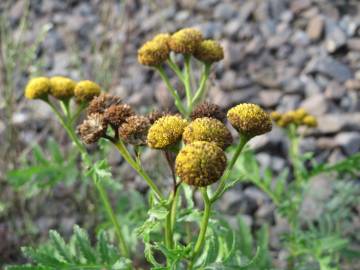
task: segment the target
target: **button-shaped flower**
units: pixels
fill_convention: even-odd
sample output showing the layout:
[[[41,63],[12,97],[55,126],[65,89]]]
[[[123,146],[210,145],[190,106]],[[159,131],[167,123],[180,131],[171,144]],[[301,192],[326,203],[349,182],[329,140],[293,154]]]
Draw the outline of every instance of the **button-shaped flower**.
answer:
[[[184,129],[183,138],[185,143],[188,144],[197,141],[204,141],[213,142],[219,146],[220,148],[224,149],[232,143],[232,137],[230,132],[224,124],[218,120],[213,118],[203,117],[205,118],[198,118],[193,121]]]
[[[209,185],[219,180],[223,173],[226,167],[226,157],[224,151],[214,143],[202,141],[198,141],[187,145],[181,150],[176,158],[175,167],[176,173],[182,181],[190,185],[201,187]]]
[[[252,137],[266,133],[272,130],[272,123],[269,114],[267,113],[257,105],[248,103],[244,103],[236,106],[230,109],[227,114],[227,118],[235,129],[241,134],[251,138]]]
[[[194,57],[203,62],[211,64],[212,63],[217,62],[223,59],[224,57],[224,53],[223,49],[219,43],[217,41],[213,40],[203,40],[197,47],[194,53]]]
[[[163,149],[173,145],[177,143],[181,139],[184,129],[188,124],[186,120],[181,117],[177,115],[167,115],[169,116],[164,116],[160,118],[150,127],[147,138],[147,142],[149,147],[157,149]]]
[[[74,89],[76,84],[72,79],[65,77],[60,76],[57,76],[50,78],[50,84],[51,86],[50,91],[51,95],[58,99],[68,99],[74,96]]]
[[[46,98],[50,90],[50,80],[46,77],[36,77],[38,78],[34,78],[29,81],[25,88],[25,97],[29,99],[39,99]]]
[[[169,42],[170,49],[176,53],[189,54],[193,54],[203,39],[203,35],[202,35],[201,31],[198,30],[194,28],[186,28],[178,31],[173,34]]]
[[[85,102],[90,101],[96,96],[100,95],[101,89],[99,85],[92,81],[88,80],[84,80],[77,83],[74,90],[74,94],[78,102]]]

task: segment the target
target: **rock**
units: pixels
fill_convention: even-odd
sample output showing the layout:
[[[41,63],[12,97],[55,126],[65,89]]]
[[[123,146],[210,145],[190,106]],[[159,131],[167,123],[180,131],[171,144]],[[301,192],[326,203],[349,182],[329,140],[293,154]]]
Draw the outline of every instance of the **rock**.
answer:
[[[251,74],[251,78],[260,85],[265,87],[272,88],[278,88],[279,86],[279,82],[278,82],[276,73],[274,69],[272,68],[265,68],[263,69],[258,71]]]
[[[222,3],[218,5],[217,5],[214,11],[214,16],[216,19],[229,20],[235,13],[236,9],[232,4],[226,3]]]
[[[328,111],[328,104],[325,97],[321,94],[316,94],[318,95],[314,95],[306,99],[301,103],[300,107],[304,108],[306,110],[311,114],[316,115],[322,115]]]
[[[245,54],[245,48],[244,44],[235,43],[231,42],[224,42],[223,46],[224,48],[224,66],[229,67],[235,66],[239,64],[244,58]]]
[[[261,105],[262,105],[266,107],[274,107],[279,101],[282,95],[281,91],[277,90],[263,90],[259,92],[260,102],[261,100]]]
[[[358,51],[360,51],[360,38],[353,38],[348,40],[347,41],[347,46],[349,50]]]
[[[334,164],[340,161],[345,159],[346,158],[340,149],[336,149],[332,151],[328,159],[329,164]]]
[[[308,64],[305,68],[304,70],[306,74],[320,73],[330,77],[340,82],[343,82],[349,79],[353,76],[352,72],[348,66],[340,62],[329,56],[322,56],[318,57],[314,57]]]
[[[302,75],[304,76],[301,76],[301,80],[303,81],[305,86],[304,87],[306,97],[309,97],[317,94],[321,94],[322,90],[322,86],[321,88],[312,77],[306,75]]]
[[[297,47],[307,47],[310,43],[310,41],[308,35],[303,31],[299,31],[299,30],[295,32],[291,38],[291,43],[295,45]]]
[[[236,86],[236,80],[237,76],[236,72],[232,70],[229,70],[225,72],[221,80],[220,84],[222,89],[226,91],[233,91]]]
[[[220,210],[233,215],[239,212],[240,207],[244,204],[245,198],[244,193],[236,189],[232,189],[227,191],[225,196],[221,199],[221,204],[219,204]]]
[[[290,56],[289,62],[294,65],[298,67],[303,68],[305,64],[308,60],[310,56],[309,55],[309,54],[305,48],[296,48],[295,51],[292,52]]]
[[[347,130],[356,131],[360,131],[360,113],[356,112],[358,113],[346,113],[330,114],[322,115],[317,117],[318,123],[318,131],[322,134],[330,134],[339,132],[341,130],[345,131]]]
[[[173,103],[173,99],[166,86],[164,82],[161,82],[157,84],[155,94],[156,99],[159,104],[162,108],[171,108]]]
[[[232,20],[230,20],[224,27],[224,31],[227,36],[231,37],[235,37],[238,33],[242,25],[240,20],[236,19]]]
[[[304,85],[302,81],[300,79],[294,78],[290,78],[292,79],[285,80],[282,84],[283,87],[282,87],[286,94],[287,93],[291,93],[302,94],[304,89]]]
[[[356,153],[360,151],[360,136],[359,132],[342,132],[335,137],[335,142],[345,150],[346,155],[351,155]]]
[[[245,50],[246,54],[250,54],[252,55],[260,53],[260,51],[264,48],[265,44],[265,42],[260,36],[256,36],[246,45]]]
[[[242,4],[240,9],[239,10],[238,18],[241,23],[243,23],[247,21],[253,13],[255,10],[257,5],[258,4],[253,1],[247,1],[243,4]]]
[[[307,27],[307,31],[306,29],[307,34],[312,41],[316,41],[320,39],[322,37],[324,30],[325,21],[322,15],[317,15],[310,19],[308,24]]]
[[[262,191],[255,187],[249,187],[244,190],[244,194],[247,198],[255,201],[258,206],[263,205],[266,201],[270,200],[269,199],[266,194]]]
[[[333,22],[331,21],[326,24],[326,35],[325,46],[328,52],[333,53],[335,52],[346,44],[347,39],[346,35],[342,29]]]
[[[274,214],[275,206],[272,204],[262,204],[258,209],[255,214],[257,224],[262,224],[265,222],[273,223],[274,219]]]
[[[316,147],[320,150],[326,150],[335,148],[337,145],[333,138],[327,137],[319,137],[316,143]]]
[[[335,81],[333,81],[329,83],[326,88],[325,93],[324,93],[326,98],[333,99],[337,100],[342,98],[346,93],[345,87],[341,84]]]
[[[360,80],[356,79],[352,80],[347,80],[345,83],[345,85],[346,89],[351,90],[359,91],[360,89]]]
[[[291,2],[290,8],[293,13],[297,14],[305,10],[311,6],[311,1],[309,0],[295,0]]]
[[[286,94],[288,95],[283,95],[281,99],[277,109],[284,112],[298,108],[299,104],[300,104],[301,98],[299,95],[294,95]]]

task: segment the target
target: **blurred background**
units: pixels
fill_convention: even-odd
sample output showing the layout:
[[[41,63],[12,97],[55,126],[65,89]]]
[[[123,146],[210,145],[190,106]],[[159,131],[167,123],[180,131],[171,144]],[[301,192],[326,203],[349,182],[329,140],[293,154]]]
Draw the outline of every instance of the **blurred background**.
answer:
[[[360,1],[348,0],[164,0],[105,0],[0,0],[0,253],[0,264],[24,261],[20,251],[22,245],[35,245],[46,240],[48,229],[56,229],[65,235],[71,233],[74,224],[78,224],[93,232],[99,223],[94,193],[81,178],[78,160],[64,131],[60,128],[48,106],[40,101],[26,101],[22,92],[29,77],[40,75],[48,76],[59,75],[68,76],[75,80],[84,79],[94,80],[106,91],[120,96],[142,114],[154,108],[173,109],[173,104],[165,85],[154,71],[137,63],[137,49],[148,39],[160,32],[173,32],[182,27],[198,27],[206,37],[219,40],[224,47],[225,60],[214,66],[209,85],[209,100],[225,108],[244,102],[258,103],[268,111],[278,110],[283,112],[300,107],[317,116],[319,126],[304,137],[301,146],[303,152],[314,152],[316,161],[333,163],[360,150]],[[266,221],[271,223],[271,247],[276,251],[275,258],[281,261],[282,253],[277,235],[284,229],[281,219],[274,214],[274,208],[267,196],[253,186],[239,185],[236,189],[229,191],[218,206],[230,219],[236,214],[242,213],[249,224],[256,226]],[[253,147],[259,153],[257,157],[261,165],[280,172],[288,166],[287,147],[281,130],[275,128],[272,132],[254,140]],[[103,146],[101,150],[110,160],[119,189],[130,188],[144,193],[147,187],[124,162],[116,152]],[[323,208],[321,202],[326,202],[337,189],[327,177],[318,176],[311,189],[322,196],[306,198],[303,215],[310,219],[320,216]],[[360,230],[360,206],[354,203],[353,214],[349,221],[349,231],[355,232]],[[157,153],[145,152],[144,160],[151,160]],[[156,161],[146,165],[162,172]]]

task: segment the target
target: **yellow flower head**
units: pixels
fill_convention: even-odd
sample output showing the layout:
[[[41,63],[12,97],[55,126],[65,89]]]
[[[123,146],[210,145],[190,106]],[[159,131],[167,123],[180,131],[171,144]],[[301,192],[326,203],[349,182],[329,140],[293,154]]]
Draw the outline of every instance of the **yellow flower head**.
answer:
[[[100,95],[101,89],[99,85],[92,81],[88,80],[84,80],[77,83],[74,90],[74,94],[77,99],[77,101],[82,102],[86,102],[91,100],[96,96]]]
[[[74,96],[74,89],[76,84],[72,79],[65,77],[60,76],[56,76],[51,78],[50,79],[50,86],[51,84],[50,92],[55,98],[60,99],[65,99],[70,98]]]
[[[50,90],[50,80],[46,77],[38,77],[30,80],[25,88],[25,97],[29,99],[39,99],[47,97],[48,94]]]
[[[224,151],[214,143],[202,141],[198,141],[187,145],[181,150],[176,158],[175,166],[176,170],[176,174],[180,177],[182,181],[190,185],[201,187],[209,185],[219,180],[225,170],[226,164],[226,157]]]
[[[217,41],[213,40],[203,40],[197,47],[194,53],[195,58],[196,58],[201,61],[207,63],[212,63],[217,62],[223,59],[224,57],[224,53],[223,49],[219,43]]]
[[[167,35],[165,34],[160,34],[157,36],[152,40],[145,43],[138,51],[138,60],[140,64],[150,66],[157,66],[161,64],[166,61],[169,57],[170,50],[168,44],[168,40],[165,36]]]
[[[281,113],[277,112],[278,111],[274,111],[270,113],[270,116],[273,121],[277,121],[281,119],[282,116]]]
[[[152,41],[164,44],[168,46],[171,36],[167,33],[159,33],[161,34],[157,34],[152,40]]]
[[[170,40],[169,43],[170,49],[176,53],[189,54],[193,54],[203,39],[203,35],[202,35],[201,31],[198,30],[194,28],[186,28],[178,31],[172,35]]]
[[[272,128],[272,123],[269,114],[262,110],[258,105],[254,104],[247,103],[243,103],[236,106],[230,109],[227,114],[228,119],[232,125],[239,133],[249,137],[253,137],[259,135],[269,132]]]
[[[216,143],[220,148],[224,149],[232,143],[232,137],[230,132],[224,124],[218,120],[213,118],[203,117],[205,118],[198,118],[193,121],[184,129],[183,138],[185,143],[188,144],[197,141],[206,141]]]
[[[157,149],[163,149],[175,144],[180,140],[184,130],[188,123],[187,121],[179,116],[175,115],[167,115],[169,116],[164,116],[158,119],[150,128],[147,137],[147,142],[149,147]]]
[[[307,115],[307,117],[306,115],[302,121],[303,124],[309,127],[317,127],[317,120],[314,116],[310,115]]]
[[[301,108],[296,109],[293,115],[294,120],[296,124],[301,124],[303,119],[304,119],[308,114],[305,109]]]

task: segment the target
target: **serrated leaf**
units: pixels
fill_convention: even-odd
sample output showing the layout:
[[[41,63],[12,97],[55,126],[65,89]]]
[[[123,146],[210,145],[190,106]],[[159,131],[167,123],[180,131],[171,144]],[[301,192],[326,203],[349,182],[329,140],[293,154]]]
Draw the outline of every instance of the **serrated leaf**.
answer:
[[[252,255],[253,244],[253,240],[250,228],[241,217],[238,217],[238,222],[239,230],[238,228],[239,236],[239,247],[241,251],[246,257],[250,258]]]
[[[81,253],[87,261],[88,262],[92,263],[96,263],[96,256],[94,251],[91,246],[87,233],[82,229],[78,226],[76,224],[74,227],[74,230],[76,242],[79,248]]]
[[[59,255],[63,257],[63,258],[66,262],[71,263],[73,262],[72,256],[69,249],[66,245],[65,241],[63,239],[59,234],[59,233],[53,230],[50,230],[49,235],[51,241],[56,250],[59,254]]]

